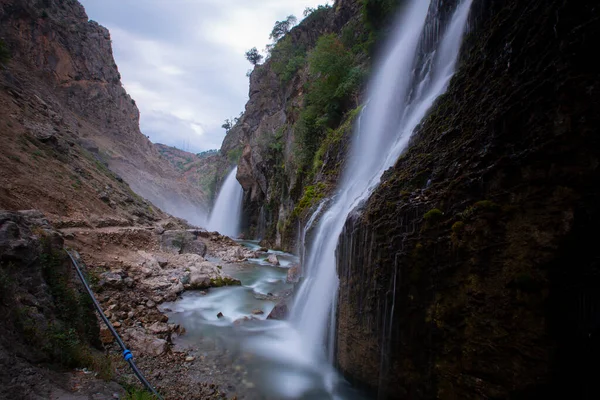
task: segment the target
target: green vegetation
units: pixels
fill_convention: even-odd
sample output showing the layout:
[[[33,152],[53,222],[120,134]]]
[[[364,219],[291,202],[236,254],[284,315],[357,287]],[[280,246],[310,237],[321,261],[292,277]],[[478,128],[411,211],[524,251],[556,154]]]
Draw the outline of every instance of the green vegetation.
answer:
[[[270,34],[269,38],[276,42],[282,37],[287,34],[290,30],[297,22],[297,18],[293,15],[289,15],[285,20],[281,21],[276,21],[276,22]]]
[[[215,149],[211,149],[211,150],[204,151],[196,154],[197,157],[202,158],[206,158],[211,156],[216,155],[219,153],[219,150]]]
[[[349,112],[344,121],[337,129],[329,129],[325,138],[321,143],[313,158],[312,171],[314,176],[321,168],[323,164],[325,155],[326,155],[327,151],[335,146],[339,145],[342,140],[352,129],[355,120],[359,116],[363,106],[359,106]]]
[[[461,221],[457,221],[452,225],[451,229],[453,233],[459,233],[463,231],[465,226],[465,223]]]
[[[373,31],[376,31],[384,27],[388,21],[388,18],[393,15],[393,13],[399,1],[397,0],[362,0],[361,13],[364,24]]]
[[[304,18],[303,23],[309,23],[322,22],[326,16],[328,11],[332,9],[332,5],[319,5],[316,9],[311,7],[306,7],[303,13]]]
[[[499,205],[489,200],[483,200],[476,202],[473,206],[474,208],[478,210],[492,211],[496,211],[500,209]]]
[[[299,168],[307,171],[314,170],[315,156],[328,132],[339,125],[345,111],[351,106],[357,107],[358,95],[366,74],[365,69],[359,65],[348,67],[356,64],[356,60],[353,54],[346,49],[339,38],[333,34],[320,36],[315,48],[308,54],[308,65],[311,78],[305,98],[305,106],[301,111],[295,130],[297,138],[298,158]]]
[[[242,148],[237,148],[230,150],[227,154],[227,158],[230,164],[232,165],[236,165],[240,162],[239,161],[241,158],[243,150]]]
[[[70,278],[73,274],[65,255],[54,248],[44,230],[38,228],[33,230],[40,239],[42,252],[38,258],[38,264],[44,281],[51,296],[51,302],[42,309],[23,305],[15,300],[15,267],[11,264],[0,264],[0,299],[3,305],[11,305],[7,322],[12,324],[24,342],[39,349],[51,363],[67,368],[86,367],[95,370],[102,379],[112,379],[114,372],[111,359],[89,347],[98,342],[98,327],[90,299],[86,293],[78,291]]]
[[[424,214],[423,218],[429,226],[436,223],[441,220],[443,216],[443,212],[440,210],[436,208],[434,208]]]
[[[0,64],[4,64],[9,61],[10,57],[10,53],[7,47],[5,42],[1,39],[0,40]]]
[[[2,263],[0,266],[0,303],[3,303],[7,301],[12,297],[13,289],[15,282],[12,273],[14,269],[14,265],[11,263]]]
[[[294,77],[298,70],[304,67],[306,63],[307,50],[305,46],[299,43],[293,43],[292,38],[287,36],[277,42],[272,48],[270,52],[271,68],[279,77],[284,82],[288,82]]]
[[[303,196],[297,204],[295,208],[292,213],[292,218],[295,218],[299,216],[306,210],[310,208],[322,199],[323,199],[326,193],[326,184],[322,182],[318,182],[317,184],[309,186],[305,188]]]
[[[263,58],[263,57],[258,51],[256,47],[251,48],[253,49],[248,50],[245,54],[246,59],[252,64],[255,65],[259,64]]]
[[[135,386],[125,384],[121,384],[126,388],[127,392],[123,400],[155,400],[156,396],[143,388],[139,388]]]

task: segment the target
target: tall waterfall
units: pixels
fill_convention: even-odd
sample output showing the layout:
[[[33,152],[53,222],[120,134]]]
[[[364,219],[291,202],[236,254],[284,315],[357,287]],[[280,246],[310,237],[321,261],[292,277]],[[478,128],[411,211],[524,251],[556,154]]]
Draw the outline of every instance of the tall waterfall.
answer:
[[[369,100],[357,124],[347,165],[336,194],[322,209],[314,213],[305,230],[312,230],[309,235],[311,242],[303,261],[304,279],[296,295],[289,321],[270,321],[269,329],[257,336],[257,327],[248,328],[241,343],[245,350],[264,360],[256,378],[264,381],[264,385],[270,392],[270,398],[287,399],[307,398],[340,399],[352,399],[357,397],[339,378],[332,364],[335,334],[335,314],[338,286],[336,267],[336,250],[341,232],[350,213],[367,200],[378,184],[384,171],[393,165],[407,145],[411,134],[430,108],[437,97],[445,91],[454,71],[472,0],[457,0],[458,5],[452,10],[444,0],[409,0],[385,53],[385,58],[375,67],[377,72],[370,84]],[[313,216],[322,215],[317,223]],[[309,228],[314,221],[317,225]]]
[[[207,225],[207,229],[211,231],[217,231],[221,234],[236,238],[239,234],[241,212],[242,204],[243,190],[236,178],[237,170],[236,166],[228,175],[218,195]]]
[[[336,270],[336,249],[339,237],[348,216],[354,209],[367,199],[378,184],[384,171],[392,166],[407,146],[411,135],[417,125],[424,117],[437,97],[445,91],[454,71],[472,0],[463,0],[449,16],[448,24],[440,22],[438,1],[412,0],[408,4],[381,62],[376,69],[377,73],[370,84],[369,99],[354,135],[352,147],[346,170],[332,204],[319,221],[304,269],[306,275],[293,306],[292,321],[302,339],[301,352],[310,355],[315,362],[333,354],[331,341],[334,337],[334,314],[338,285]]]

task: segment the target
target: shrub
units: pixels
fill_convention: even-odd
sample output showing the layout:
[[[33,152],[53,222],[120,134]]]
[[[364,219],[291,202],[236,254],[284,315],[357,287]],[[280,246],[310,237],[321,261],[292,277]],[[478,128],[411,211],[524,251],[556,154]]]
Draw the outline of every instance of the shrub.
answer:
[[[435,209],[432,209],[426,213],[425,213],[423,217],[426,222],[426,223],[431,224],[435,223],[440,220],[443,216],[443,212],[437,208],[433,208]]]

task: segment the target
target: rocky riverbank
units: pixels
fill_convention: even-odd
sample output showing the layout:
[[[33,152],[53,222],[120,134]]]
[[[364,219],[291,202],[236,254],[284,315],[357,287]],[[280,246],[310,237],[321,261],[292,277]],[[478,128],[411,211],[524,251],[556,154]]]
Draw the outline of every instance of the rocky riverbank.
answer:
[[[175,345],[175,339],[186,331],[180,325],[169,323],[169,318],[158,310],[162,302],[176,300],[184,291],[240,284],[238,280],[224,273],[222,266],[261,255],[224,236],[188,226],[185,222],[174,218],[166,219],[149,226],[105,226],[101,228],[73,228],[55,229],[39,211],[3,212],[0,219],[0,255],[2,263],[3,300],[1,311],[16,322],[5,328],[1,361],[7,367],[16,360],[29,365],[32,373],[23,375],[17,367],[4,369],[1,375],[2,393],[11,394],[15,398],[48,398],[53,393],[64,393],[50,398],[71,395],[87,398],[93,393],[105,393],[102,398],[117,398],[125,392],[115,381],[125,385],[137,385],[136,380],[119,354],[119,348],[108,330],[93,314],[77,279],[62,250],[63,245],[71,250],[82,267],[105,313],[134,354],[138,364],[153,384],[169,399],[224,398],[243,398],[236,393],[252,389],[253,384],[244,380],[244,366],[236,364],[216,342],[202,342],[201,347]],[[98,361],[80,360],[64,363],[64,355],[45,354],[37,358],[26,351],[33,341],[38,341],[43,349],[72,342],[92,353]],[[67,303],[72,298],[80,313],[71,317],[82,321],[67,321],[64,309],[75,306]],[[52,273],[62,274],[61,282],[52,282]],[[46,385],[36,385],[31,380],[40,381],[40,375],[45,377]],[[33,366],[40,361],[52,366],[48,369]],[[32,282],[31,270],[37,270],[36,277]],[[60,380],[54,376],[56,370],[61,371]],[[73,366],[79,367],[81,372],[73,372]]]

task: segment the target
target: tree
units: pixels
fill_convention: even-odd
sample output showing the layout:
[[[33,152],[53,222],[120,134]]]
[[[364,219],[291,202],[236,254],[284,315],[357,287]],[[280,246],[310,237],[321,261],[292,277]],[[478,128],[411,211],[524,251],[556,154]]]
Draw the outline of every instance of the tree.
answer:
[[[303,16],[306,17],[311,14],[315,11],[315,9],[311,7],[306,7],[303,13]]]
[[[274,26],[270,35],[270,39],[274,41],[278,40],[290,31],[291,27],[295,25],[298,19],[293,15],[289,15],[285,20],[281,21],[276,21]]]
[[[230,132],[229,131],[233,126],[233,124],[231,120],[230,119],[226,119],[224,123],[222,124],[222,128],[226,130],[226,133]]]
[[[263,58],[263,57],[258,51],[256,47],[253,47],[253,48],[249,50],[245,53],[246,59],[254,65],[257,65]]]

